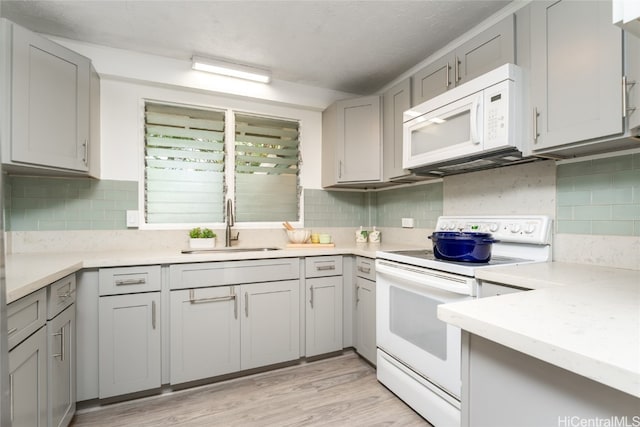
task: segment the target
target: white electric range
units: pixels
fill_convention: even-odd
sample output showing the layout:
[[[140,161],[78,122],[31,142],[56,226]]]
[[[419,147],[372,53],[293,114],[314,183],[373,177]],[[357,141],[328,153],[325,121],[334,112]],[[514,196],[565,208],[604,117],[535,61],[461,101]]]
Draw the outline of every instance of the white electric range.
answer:
[[[551,261],[551,217],[539,216],[442,216],[437,220],[436,231],[489,232],[498,242],[492,244],[490,261],[486,263],[456,262],[437,259],[434,255],[431,242],[425,238],[425,248],[421,250],[395,251],[378,251],[376,257],[376,282],[377,299],[376,304],[377,376],[380,381],[436,427],[460,425],[461,357],[461,330],[437,319],[437,305],[476,298],[478,285],[475,275],[478,269],[547,261]]]

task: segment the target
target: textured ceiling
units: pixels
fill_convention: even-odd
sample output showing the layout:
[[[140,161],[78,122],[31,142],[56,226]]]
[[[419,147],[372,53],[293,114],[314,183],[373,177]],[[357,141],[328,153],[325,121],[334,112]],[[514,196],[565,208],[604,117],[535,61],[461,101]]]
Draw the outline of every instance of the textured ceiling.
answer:
[[[359,94],[373,93],[463,33],[506,5],[509,1],[414,0],[342,1],[250,1],[246,0],[162,1],[93,1],[16,1],[2,0],[0,11],[3,16],[34,31],[75,40],[180,59],[190,59],[192,55],[209,56],[270,68],[275,79]]]

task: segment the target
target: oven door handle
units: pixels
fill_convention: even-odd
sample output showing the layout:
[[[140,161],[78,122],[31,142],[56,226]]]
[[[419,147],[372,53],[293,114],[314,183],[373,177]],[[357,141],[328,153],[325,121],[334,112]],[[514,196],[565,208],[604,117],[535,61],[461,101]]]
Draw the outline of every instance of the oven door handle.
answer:
[[[463,295],[474,295],[466,279],[459,279],[451,275],[444,274],[435,270],[424,269],[401,264],[391,263],[383,261],[379,261],[376,265],[376,273],[382,275],[407,281],[423,287],[427,287]]]

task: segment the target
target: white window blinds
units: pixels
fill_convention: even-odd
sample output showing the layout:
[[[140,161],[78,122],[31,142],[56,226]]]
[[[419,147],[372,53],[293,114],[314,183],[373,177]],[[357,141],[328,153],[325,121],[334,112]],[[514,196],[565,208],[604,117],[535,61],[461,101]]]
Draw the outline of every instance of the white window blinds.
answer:
[[[299,186],[298,182],[299,162],[299,125],[297,121],[292,121],[241,114],[235,114],[235,184],[236,216],[237,221],[253,222],[258,221],[297,221],[299,209]]]
[[[147,102],[145,108],[145,215],[147,224],[170,223],[206,223],[223,221],[224,193],[224,143],[225,111],[219,111],[184,107]]]

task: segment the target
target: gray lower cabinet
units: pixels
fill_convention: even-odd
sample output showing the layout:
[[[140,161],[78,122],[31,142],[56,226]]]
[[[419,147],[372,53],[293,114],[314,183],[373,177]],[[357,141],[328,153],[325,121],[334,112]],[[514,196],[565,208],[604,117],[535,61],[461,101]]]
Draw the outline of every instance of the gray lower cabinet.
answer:
[[[356,257],[355,300],[355,348],[358,353],[372,364],[376,365],[376,293],[375,270],[375,260],[362,257]]]
[[[143,293],[100,297],[99,309],[99,399],[161,387],[160,309],[160,292]]]
[[[47,346],[48,350],[47,365],[47,388],[48,404],[47,415],[49,427],[65,427],[70,424],[75,412],[76,394],[76,275],[72,274],[51,284],[47,289],[47,309],[48,313],[47,330]]]
[[[170,288],[170,384],[178,384],[297,359],[300,357],[300,262],[298,258],[218,262],[173,265],[169,266]]]
[[[138,267],[108,268],[99,269],[99,284],[100,294],[98,307],[99,387],[99,398],[103,399],[119,395],[159,388],[161,384],[161,319],[160,266],[142,266]]]
[[[572,1],[565,0],[531,2],[531,85],[532,115],[534,122],[532,138],[534,152],[577,142],[601,138],[622,133],[624,128],[622,91],[623,59],[623,38],[621,29],[612,24],[612,7],[609,1]],[[637,51],[630,54],[637,56]]]
[[[46,325],[47,311],[47,294],[46,289],[42,289],[11,303],[7,307],[7,319],[9,354],[10,417],[13,427],[45,427],[47,423],[47,329]]]
[[[305,355],[309,357],[341,350],[343,346],[343,275],[334,276],[310,278],[306,279],[306,322],[305,320],[306,330]]]
[[[24,341],[9,351],[10,399],[10,417],[12,421],[12,427],[45,427],[47,423],[47,339],[46,328],[43,324],[37,331]]]
[[[171,291],[170,362],[170,384],[177,384],[216,376],[240,370],[240,322],[239,287],[233,286],[212,287]]]
[[[305,337],[305,356],[310,357],[331,352],[342,350],[343,346],[343,256],[315,256],[305,258]]]
[[[69,425],[75,412],[76,396],[76,377],[75,373],[76,363],[75,326],[76,321],[75,314],[75,304],[72,304],[54,318],[47,323],[48,355],[48,365],[47,369],[48,379],[48,427],[61,427]]]
[[[299,300],[300,284],[299,280],[282,281],[250,284],[241,286],[242,301],[241,308],[241,369],[248,369],[298,359],[300,350],[300,317]]]
[[[593,425],[598,419],[603,422],[617,420],[623,425],[632,425],[638,418],[638,398],[491,341],[463,331],[462,372],[462,427],[510,427],[516,425],[520,427]]]

